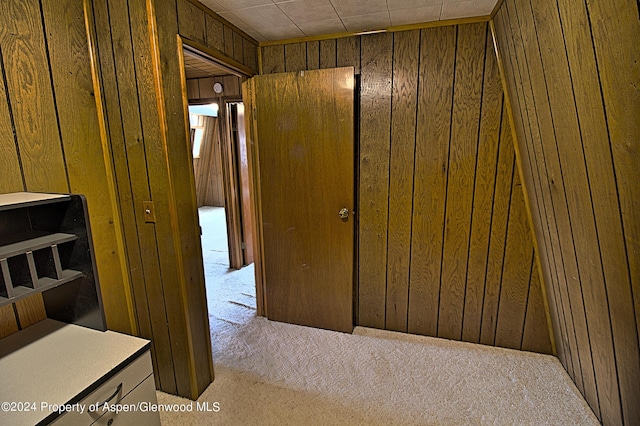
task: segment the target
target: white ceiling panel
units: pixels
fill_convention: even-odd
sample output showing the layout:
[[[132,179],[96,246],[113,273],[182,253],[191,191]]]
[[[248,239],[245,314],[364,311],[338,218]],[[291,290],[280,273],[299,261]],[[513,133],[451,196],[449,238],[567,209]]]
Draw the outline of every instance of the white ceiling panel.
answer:
[[[380,29],[391,25],[389,14],[388,12],[382,12],[364,15],[343,17],[342,20],[348,32],[368,31]]]
[[[475,0],[456,2],[450,2],[445,1],[442,7],[441,20],[465,18],[471,16],[480,16],[487,15],[491,13],[495,4],[490,4],[492,3],[485,0]]]
[[[337,18],[332,20],[312,22],[300,23],[299,22],[298,27],[306,34],[333,34],[337,33],[348,32],[344,25],[341,19]]]
[[[272,3],[267,5],[243,9],[233,10],[232,13],[243,22],[262,33],[261,29],[276,27],[282,27],[295,26],[295,23],[275,4]]]
[[[265,28],[258,30],[266,39],[271,40],[280,40],[284,39],[304,37],[305,35],[297,26],[293,25],[292,26],[274,27]]]
[[[393,26],[425,23],[441,20],[468,18],[489,15],[499,0],[198,0],[203,4],[223,17],[259,41],[270,41],[309,36],[316,36],[344,32],[353,32],[381,30]]]
[[[387,0],[388,11],[400,10],[404,10],[420,8],[430,6],[438,5],[442,5],[443,0]]]
[[[365,15],[383,12],[388,12],[387,1],[385,0],[331,0],[331,2],[341,18],[352,16]]]
[[[232,12],[228,11],[224,11],[218,12],[219,15],[228,21],[232,24],[238,27],[244,26],[246,33],[246,29],[249,26]]]
[[[226,10],[226,9],[221,6],[214,0],[199,0],[202,4],[206,6],[210,9],[215,12],[220,12]]]
[[[278,3],[277,7],[281,9],[291,20],[297,24],[309,22],[325,21],[333,19],[339,19],[338,14],[329,0],[296,0],[286,2]]]
[[[438,3],[438,4],[411,9],[393,10],[390,11],[391,25],[394,26],[412,24],[419,22],[427,22],[438,21],[440,18],[442,4]]]
[[[266,5],[273,4],[273,0],[212,0],[222,7],[227,10],[231,10],[242,9],[253,7]]]

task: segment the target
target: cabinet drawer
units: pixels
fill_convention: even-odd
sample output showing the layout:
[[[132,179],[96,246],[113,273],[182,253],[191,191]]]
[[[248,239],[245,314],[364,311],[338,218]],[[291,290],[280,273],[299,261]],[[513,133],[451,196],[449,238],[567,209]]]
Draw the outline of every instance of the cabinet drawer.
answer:
[[[155,382],[152,375],[153,371],[150,352],[146,352],[134,360],[127,366],[89,395],[79,402],[79,406],[84,408],[84,412],[74,411],[67,412],[56,420],[53,424],[58,425],[89,425],[108,412],[102,410],[103,406],[98,407],[98,411],[89,412],[90,407],[108,400],[109,404],[113,404],[120,403],[129,393],[146,379],[150,378],[152,383]],[[151,402],[155,403],[156,399],[154,392]]]
[[[106,413],[95,422],[93,426],[108,426],[131,425],[160,426],[160,417],[158,412],[148,411],[124,411],[119,413],[111,412]],[[128,407],[138,407],[140,402],[145,410],[150,404],[145,403],[156,403],[156,392],[154,379],[151,375],[141,384],[118,403]]]

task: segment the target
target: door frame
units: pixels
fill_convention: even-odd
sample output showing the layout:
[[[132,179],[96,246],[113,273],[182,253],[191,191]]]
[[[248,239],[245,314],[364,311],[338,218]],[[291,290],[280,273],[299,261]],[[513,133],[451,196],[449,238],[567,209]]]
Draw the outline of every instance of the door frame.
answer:
[[[243,263],[241,230],[239,226],[230,227],[230,222],[237,224],[242,223],[241,207],[239,203],[240,189],[236,184],[237,180],[233,178],[237,173],[232,160],[237,154],[233,152],[229,137],[226,108],[228,102],[235,102],[242,101],[246,107],[248,99],[245,90],[245,82],[256,74],[249,68],[233,60],[222,55],[214,50],[186,38],[178,36],[179,45],[178,54],[182,72],[183,86],[183,91],[182,95],[187,129],[189,128],[188,97],[184,64],[184,49],[189,51],[228,70],[232,74],[240,78],[242,89],[242,97],[235,96],[226,98],[222,96],[218,97],[219,110],[223,115],[220,128],[223,156],[222,161],[223,165],[225,202],[229,204],[225,207],[229,214],[234,214],[232,220],[227,220],[227,234],[229,238],[231,267],[239,269]],[[255,183],[260,181],[253,155],[257,153],[257,148],[251,137],[252,117],[245,107],[245,120],[248,166],[250,189],[250,204],[253,208],[251,229],[253,229],[253,249],[255,269],[255,275],[257,310],[257,315],[266,316],[263,287],[262,260],[261,216],[259,214],[259,187]],[[194,175],[193,165],[189,172]],[[228,207],[233,202],[233,209]]]
[[[238,233],[241,237],[242,250],[240,260],[242,266],[248,265],[254,262],[253,257],[253,237],[255,233],[253,229],[253,203],[251,199],[251,175],[248,164],[248,146],[246,138],[246,130],[244,120],[244,103],[241,96],[224,98],[222,102],[222,106],[225,114],[226,135],[230,144],[230,149],[233,153],[231,166],[234,183],[237,187],[235,191],[240,208],[238,212],[242,219],[240,223]],[[243,150],[247,162],[243,168],[243,164]],[[245,196],[245,188],[248,194]]]
[[[257,121],[255,115],[255,79],[247,79],[242,82],[242,96],[245,109],[244,114],[250,187],[250,198],[253,209],[253,249],[255,273],[256,299],[257,315],[267,317],[268,310],[264,277],[265,275],[263,257],[264,259],[263,229],[262,212],[261,189],[259,166]]]

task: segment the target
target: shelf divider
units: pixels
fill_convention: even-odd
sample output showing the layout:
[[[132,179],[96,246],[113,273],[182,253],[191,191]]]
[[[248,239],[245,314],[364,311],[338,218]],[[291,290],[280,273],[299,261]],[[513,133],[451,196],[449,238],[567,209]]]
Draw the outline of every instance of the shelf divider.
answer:
[[[2,271],[5,286],[7,293],[9,299],[15,296],[14,295],[12,281],[7,260],[8,259],[4,258],[0,260],[0,267]]]
[[[76,235],[63,233],[54,233],[47,235],[33,238],[2,246],[0,246],[0,258],[5,258],[17,256],[28,252],[50,247],[54,244],[56,245],[67,242],[79,239]]]

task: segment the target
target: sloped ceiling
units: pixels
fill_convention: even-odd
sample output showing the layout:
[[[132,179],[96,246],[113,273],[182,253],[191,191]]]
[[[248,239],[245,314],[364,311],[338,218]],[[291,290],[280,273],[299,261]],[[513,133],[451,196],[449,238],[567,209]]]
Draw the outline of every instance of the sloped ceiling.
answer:
[[[392,26],[465,18],[490,15],[498,0],[317,0],[200,0],[200,2],[220,15],[258,41],[269,41],[346,32],[359,32],[380,30]]]

